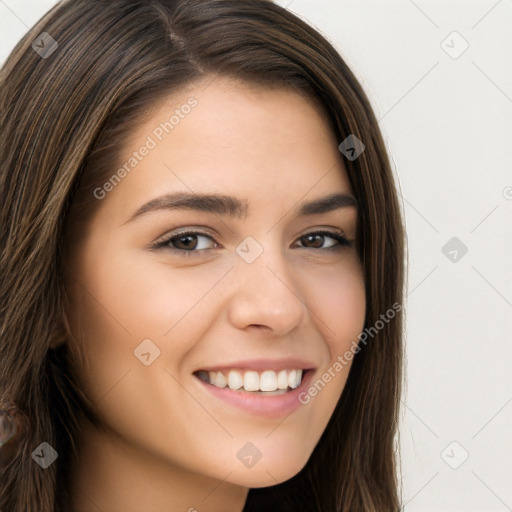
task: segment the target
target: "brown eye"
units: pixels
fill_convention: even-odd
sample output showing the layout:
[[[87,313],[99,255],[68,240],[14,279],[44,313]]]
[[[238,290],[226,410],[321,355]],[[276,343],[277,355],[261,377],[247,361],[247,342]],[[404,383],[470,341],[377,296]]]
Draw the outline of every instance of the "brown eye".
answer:
[[[309,234],[302,237],[301,236],[301,241],[304,245],[308,245],[310,247],[317,248],[321,248],[324,242],[325,237],[323,235],[315,234]]]
[[[188,235],[179,235],[178,237],[174,237],[169,241],[172,241],[174,248],[186,250],[192,250],[196,248],[198,244],[196,235],[186,234]]]
[[[168,250],[175,253],[184,255],[201,254],[203,250],[206,250],[214,248],[218,246],[212,237],[204,233],[191,231],[175,234],[155,243],[153,248],[158,249]]]
[[[352,242],[347,239],[342,234],[328,231],[321,231],[319,232],[315,232],[309,233],[300,237],[299,240],[302,247],[310,249],[335,250],[339,250],[347,246],[351,246]]]

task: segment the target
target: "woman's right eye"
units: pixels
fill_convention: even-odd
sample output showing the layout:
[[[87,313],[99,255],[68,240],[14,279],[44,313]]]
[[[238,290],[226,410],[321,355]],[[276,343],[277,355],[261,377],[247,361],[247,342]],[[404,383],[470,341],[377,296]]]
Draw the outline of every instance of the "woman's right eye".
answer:
[[[193,231],[187,231],[169,236],[162,240],[156,242],[153,247],[159,249],[164,249],[169,250],[175,253],[180,253],[188,256],[192,253],[210,249],[218,246],[211,236],[204,233]]]

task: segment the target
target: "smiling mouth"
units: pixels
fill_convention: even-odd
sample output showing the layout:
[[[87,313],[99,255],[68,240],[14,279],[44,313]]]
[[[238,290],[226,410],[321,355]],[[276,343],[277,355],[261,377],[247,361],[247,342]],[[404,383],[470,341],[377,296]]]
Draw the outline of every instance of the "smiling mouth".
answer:
[[[253,370],[243,371],[231,369],[233,370],[213,371],[200,370],[193,373],[197,378],[205,382],[218,388],[227,388],[234,391],[258,393],[269,395],[275,395],[284,394],[300,386],[303,376],[310,370],[296,369],[284,369],[279,371],[267,370],[259,372]]]

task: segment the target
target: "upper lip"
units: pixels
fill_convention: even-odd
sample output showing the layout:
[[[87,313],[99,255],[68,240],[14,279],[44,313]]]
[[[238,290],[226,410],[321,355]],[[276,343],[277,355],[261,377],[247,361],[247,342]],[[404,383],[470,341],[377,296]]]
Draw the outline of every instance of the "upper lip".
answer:
[[[275,371],[287,369],[289,370],[294,369],[310,370],[315,368],[314,364],[303,359],[292,357],[287,358],[277,359],[264,359],[242,360],[216,365],[212,365],[199,368],[195,371],[220,371],[233,369],[261,371],[268,370],[273,370]]]

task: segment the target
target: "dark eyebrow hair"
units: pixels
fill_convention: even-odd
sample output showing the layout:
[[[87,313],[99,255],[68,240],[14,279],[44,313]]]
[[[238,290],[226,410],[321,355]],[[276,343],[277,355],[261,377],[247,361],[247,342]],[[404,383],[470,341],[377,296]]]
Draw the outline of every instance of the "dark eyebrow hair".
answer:
[[[229,215],[235,217],[242,217],[247,216],[249,208],[247,199],[241,200],[230,196],[219,194],[200,194],[188,192],[179,192],[158,197],[149,201],[138,209],[130,218],[127,223],[149,212],[164,210],[185,209],[202,211],[214,213],[221,215]],[[355,198],[350,195],[338,193],[303,204],[298,211],[298,216],[303,216],[326,213],[344,207],[357,207],[357,202]]]
[[[335,193],[335,194],[306,203],[301,206],[298,213],[299,216],[303,216],[326,213],[338,209],[348,207],[353,207],[357,208],[358,204],[356,199],[351,195],[347,194]]]
[[[246,216],[248,211],[248,203],[233,197],[220,194],[200,194],[188,192],[180,192],[169,194],[153,199],[139,208],[128,221],[129,222],[140,216],[153,211],[164,210],[185,209],[202,211],[225,215],[241,217]]]

